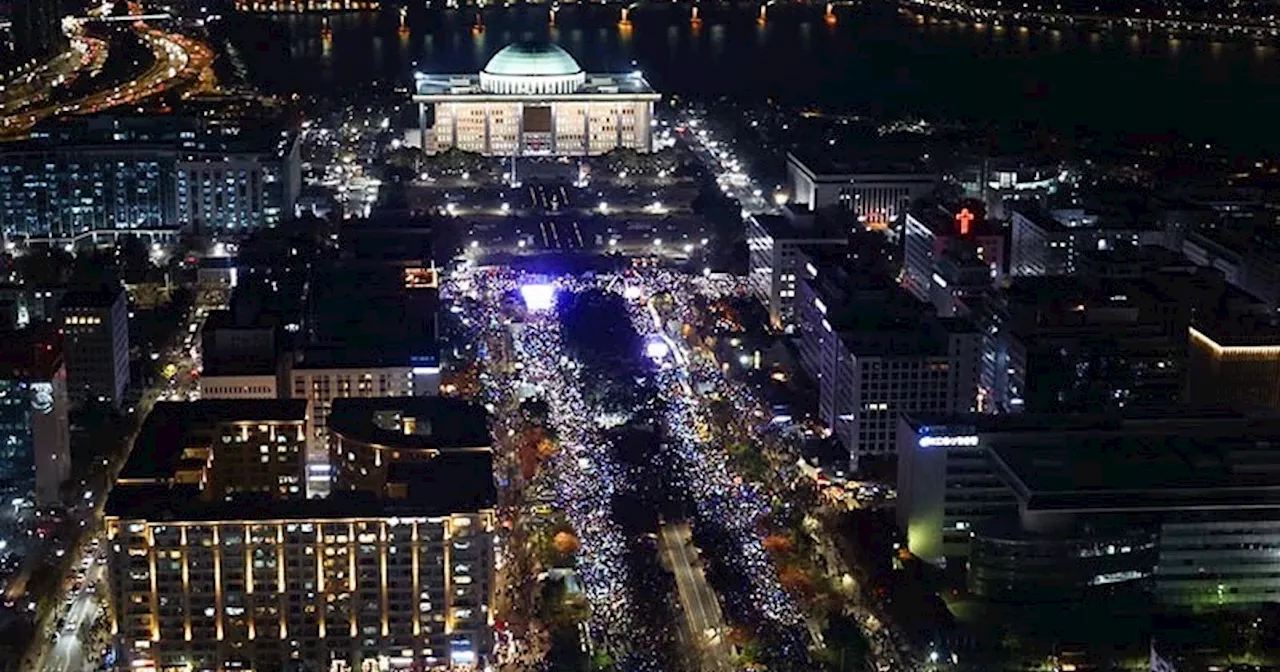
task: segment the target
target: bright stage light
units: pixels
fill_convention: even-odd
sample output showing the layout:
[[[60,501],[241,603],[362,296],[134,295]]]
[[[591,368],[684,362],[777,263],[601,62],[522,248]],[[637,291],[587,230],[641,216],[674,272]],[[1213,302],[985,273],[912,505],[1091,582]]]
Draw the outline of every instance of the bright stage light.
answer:
[[[649,341],[646,345],[646,356],[655,360],[664,360],[670,353],[670,348],[664,341],[655,339]]]
[[[520,287],[520,292],[527,309],[534,312],[542,312],[552,310],[555,306],[555,288],[551,285],[527,285]]]

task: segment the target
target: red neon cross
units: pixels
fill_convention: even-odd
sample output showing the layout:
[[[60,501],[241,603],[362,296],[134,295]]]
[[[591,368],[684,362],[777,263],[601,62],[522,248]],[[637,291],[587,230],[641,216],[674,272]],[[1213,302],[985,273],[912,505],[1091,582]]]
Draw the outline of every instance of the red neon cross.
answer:
[[[971,223],[975,219],[975,215],[967,208],[963,208],[955,217],[959,224],[961,235],[967,235],[969,231]]]

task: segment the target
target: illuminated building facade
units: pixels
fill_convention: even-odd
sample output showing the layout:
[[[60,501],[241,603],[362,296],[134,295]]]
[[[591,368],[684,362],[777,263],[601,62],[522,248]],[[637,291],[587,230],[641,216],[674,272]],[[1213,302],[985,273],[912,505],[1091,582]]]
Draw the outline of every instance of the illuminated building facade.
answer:
[[[848,245],[849,232],[822,226],[813,216],[794,216],[789,214],[783,215],[752,215],[745,220],[749,260],[748,274],[751,290],[768,310],[770,321],[775,327],[790,329],[793,325],[796,289],[802,269],[805,248],[814,246],[841,247]]]
[[[236,0],[235,7],[238,12],[261,13],[299,13],[322,12],[367,11],[378,10],[382,4],[377,0]]]
[[[1093,251],[1166,244],[1167,235],[1162,223],[1154,221],[1137,221],[1101,216],[1081,209],[1045,210],[1033,204],[1016,205],[1012,210],[1009,271],[1011,275],[1052,276],[1077,274],[1080,257],[1087,252]]]
[[[1280,602],[1280,484],[1274,452],[1267,447],[1280,430],[1274,416],[1172,407],[1130,415],[1012,414],[989,416],[906,415],[900,420],[897,519],[913,554],[933,564],[966,557],[971,592],[995,601],[1056,602],[1125,590],[1150,591],[1162,604],[1199,609]]]
[[[490,649],[495,489],[491,453],[482,449],[454,458],[389,468],[381,488],[342,490],[325,499],[304,499],[301,492],[229,492],[231,479],[222,475],[228,451],[255,457],[262,448],[275,456],[269,433],[287,431],[289,448],[300,456],[304,432],[295,424],[305,412],[305,401],[217,401],[231,438],[249,433],[246,441],[225,442],[226,431],[214,432],[208,449],[185,447],[187,431],[164,433],[135,449],[108,501],[106,519],[111,555],[112,623],[121,664],[132,670],[321,669],[384,670],[466,669],[483,665]],[[304,477],[303,460],[289,461],[294,484]],[[263,408],[279,411],[263,419]]]
[[[1263,405],[1280,410],[1280,331],[1268,320],[1252,319],[1198,323],[1189,329],[1189,361],[1190,403],[1197,404]]]
[[[66,375],[59,344],[51,330],[31,328],[20,331],[0,333],[0,426],[0,491],[16,496],[24,496],[34,489],[37,505],[44,506],[59,504],[62,484],[70,477],[71,462]]]
[[[789,152],[787,156],[787,177],[792,203],[810,212],[829,207],[850,211],[868,228],[885,229],[898,220],[913,201],[930,193],[938,183],[938,177],[909,162],[857,162],[836,160],[827,155],[799,155]]]
[[[556,45],[537,43],[517,43],[498,51],[479,74],[416,74],[413,100],[419,108],[421,146],[430,154],[453,148],[489,155],[597,155],[622,147],[641,152],[652,151],[653,104],[661,99],[640,73],[622,74],[587,74],[569,54]]]
[[[993,283],[1004,274],[1005,258],[1005,234],[998,224],[990,223],[969,208],[956,206],[952,207],[929,204],[907,211],[903,229],[904,271],[902,284],[914,296],[922,301],[932,301],[936,290],[949,290],[947,279],[939,273],[938,265],[952,248],[962,248],[987,266],[989,271],[989,283]]]
[[[25,139],[8,144],[0,160],[0,227],[6,237],[34,242],[106,242],[121,234],[137,235],[151,243],[175,239],[179,229],[237,232],[273,225],[292,217],[301,182],[299,146],[296,133],[271,122],[218,123],[192,118],[151,116],[137,119],[98,117],[51,123],[35,128]]]

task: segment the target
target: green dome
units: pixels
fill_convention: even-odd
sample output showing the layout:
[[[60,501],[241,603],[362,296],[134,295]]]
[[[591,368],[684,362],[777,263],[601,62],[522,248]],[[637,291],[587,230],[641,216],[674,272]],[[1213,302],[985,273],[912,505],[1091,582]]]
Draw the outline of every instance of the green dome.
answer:
[[[546,77],[575,75],[583,71],[574,58],[561,48],[553,44],[525,42],[506,46],[495,54],[484,68],[484,73],[492,75]]]

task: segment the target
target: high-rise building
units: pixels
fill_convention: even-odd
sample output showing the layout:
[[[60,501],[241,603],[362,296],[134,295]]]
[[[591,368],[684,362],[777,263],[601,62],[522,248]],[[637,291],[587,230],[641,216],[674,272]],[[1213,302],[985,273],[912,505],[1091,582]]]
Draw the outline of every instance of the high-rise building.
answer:
[[[818,341],[816,354],[812,345],[802,346],[802,365],[808,360],[806,372],[817,381],[819,418],[849,452],[854,467],[862,458],[892,456],[897,449],[897,418],[905,412],[964,413],[976,411],[982,337],[966,320],[937,317],[930,305],[915,300],[898,286],[850,294],[841,302],[828,305],[815,295],[816,314],[806,305],[802,341]]]
[[[1139,217],[1100,214],[1082,209],[1044,210],[1038,207],[1019,205],[1012,210],[1012,225],[1010,249],[1010,274],[1016,276],[1049,276],[1077,274],[1079,257],[1086,252],[1127,247],[1156,246],[1165,245],[1168,238],[1165,223],[1154,215]]]
[[[1071,601],[1128,590],[1150,592],[1163,604],[1200,609],[1280,601],[1280,502],[1274,496],[1280,486],[1273,442],[1280,430],[1276,416],[1174,406],[1128,415],[1014,414],[960,417],[906,416],[900,427],[897,517],[912,553],[932,563],[965,557],[970,590],[975,596],[993,601],[1027,603]]]
[[[21,63],[39,62],[50,58],[67,45],[61,23],[64,12],[60,11],[58,0],[12,0],[11,29],[16,56]]]
[[[938,184],[938,177],[913,161],[841,160],[826,155],[787,153],[787,176],[792,202],[809,212],[829,207],[834,207],[852,212],[859,222],[870,228],[886,228],[899,219],[913,201],[930,193]]]
[[[1189,356],[1189,401],[1196,405],[1221,404],[1258,405],[1280,410],[1280,329],[1268,314],[1216,319],[1209,316],[1199,319],[1190,327]]]
[[[0,333],[0,470],[0,486],[8,493],[23,497],[34,488],[36,502],[43,507],[61,502],[61,488],[70,475],[71,464],[66,373],[62,360],[61,345],[53,329],[34,327],[20,331]]]
[[[119,408],[124,399],[130,381],[128,315],[127,297],[124,288],[103,286],[95,289],[68,291],[63,297],[59,310],[67,372],[68,393],[73,404],[104,403]]]
[[[1185,401],[1187,381],[1187,329],[1191,308],[1186,294],[1172,290],[1179,286],[1141,279],[1041,277],[1016,279],[1006,292],[1007,321],[1003,329],[1008,343],[1011,388],[1026,412],[1085,412],[1171,406]]]
[[[975,257],[988,267],[989,281],[993,282],[1004,275],[1006,259],[1004,229],[998,224],[987,220],[971,208],[961,206],[951,207],[930,203],[919,205],[906,213],[903,231],[903,286],[914,296],[923,301],[933,301],[934,287],[949,289],[947,280],[938,273],[938,265],[950,249],[963,248],[968,256]]]
[[[297,135],[277,124],[262,121],[225,123],[188,118],[155,116],[136,118],[88,118],[36,127],[25,140],[10,143],[0,158],[0,228],[9,240],[60,242],[111,240],[121,234],[139,235],[156,242],[175,238],[180,228],[206,232],[237,232],[274,225],[291,217],[301,183]]]
[[[802,248],[813,246],[845,246],[851,234],[848,230],[829,225],[811,215],[796,216],[788,211],[783,215],[752,215],[746,221],[746,233],[749,259],[748,280],[752,291],[768,310],[770,322],[776,327],[789,328],[793,326],[793,309],[796,298],[796,286],[802,271]]]
[[[494,55],[478,75],[416,73],[413,100],[419,110],[418,142],[429,154],[453,148],[490,155],[595,155],[622,148],[643,152],[653,151],[652,123],[654,103],[661,99],[639,72],[616,74],[586,73],[570,54],[553,44],[527,42],[506,46]]]
[[[380,455],[391,463],[375,477],[321,499],[303,499],[305,402],[300,400],[195,402],[157,410],[170,416],[147,424],[107,503],[113,630],[121,663],[134,670],[193,669],[344,669],[408,670],[480,667],[491,647],[494,508],[496,498],[490,450],[479,444],[454,453],[446,442],[433,444],[433,459],[400,460],[392,452]],[[385,401],[352,431],[387,442],[388,449],[413,451],[432,436],[451,436],[450,422],[484,417],[479,409],[460,414],[428,414],[434,421],[406,429],[394,426],[395,400]],[[401,422],[415,414],[401,411]]]

